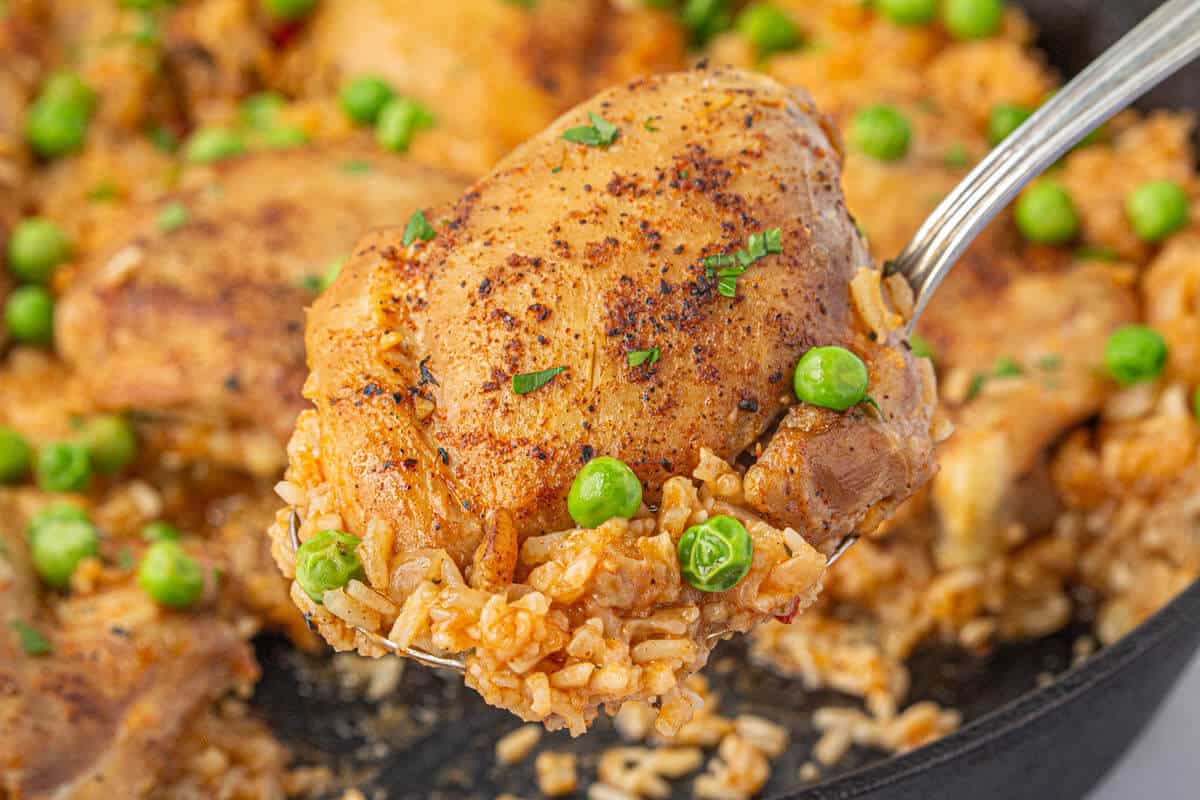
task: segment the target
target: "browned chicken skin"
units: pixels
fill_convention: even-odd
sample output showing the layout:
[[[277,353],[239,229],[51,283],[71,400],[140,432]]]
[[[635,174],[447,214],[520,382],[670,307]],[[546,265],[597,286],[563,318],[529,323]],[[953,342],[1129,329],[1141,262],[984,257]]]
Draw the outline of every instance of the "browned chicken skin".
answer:
[[[804,97],[758,75],[718,70],[658,76],[608,91],[563,118],[515,152],[452,207],[428,214],[439,234],[427,245],[404,249],[397,229],[366,237],[335,286],[316,303],[306,328],[311,374],[306,393],[321,417],[321,456],[351,531],[381,517],[396,529],[395,551],[445,546],[462,564],[479,542],[484,514],[500,509],[511,514],[522,536],[571,526],[564,499],[576,471],[593,455],[617,455],[638,472],[653,503],[664,479],[693,470],[702,447],[729,461],[746,452],[792,407],[791,374],[798,357],[815,345],[842,344],[865,358],[883,416],[858,408],[842,414],[813,407],[794,408],[747,477],[749,502],[765,517],[816,540],[851,531],[873,511],[882,517],[930,476],[930,378],[896,338],[876,342],[853,308],[847,283],[870,261],[838,190],[839,154],[821,118]],[[703,256],[735,251],[753,232],[782,229],[783,252],[752,265],[739,280],[735,299],[725,298],[705,274]],[[590,111],[620,127],[617,141],[607,150],[561,141],[563,130],[586,123]],[[511,376],[559,366],[567,370],[532,394],[515,395]],[[662,359],[651,365],[628,367],[627,352],[659,347]]]
[[[220,167],[211,184],[182,194],[140,216],[114,245],[93,258],[62,300],[56,320],[59,350],[81,375],[99,407],[170,413],[215,424],[260,426],[282,442],[301,404],[300,388],[304,378],[303,309],[315,295],[305,280],[319,279],[349,253],[356,238],[371,227],[398,221],[417,207],[454,196],[464,183],[457,177],[366,150],[343,147],[287,151],[250,157]],[[163,208],[176,202],[186,208],[186,221],[177,228],[164,229],[158,220]]]
[[[362,74],[378,75],[391,82],[399,93],[428,105],[435,118],[434,130],[416,137],[411,148],[415,156],[477,175],[488,169],[502,156],[549,124],[558,114],[596,90],[640,74],[677,68],[683,64],[684,44],[680,30],[665,12],[616,10],[605,0],[542,0],[532,5],[502,0],[341,0],[322,4],[307,24],[306,32],[285,59],[280,82],[284,89],[303,94],[335,93],[344,80]]]

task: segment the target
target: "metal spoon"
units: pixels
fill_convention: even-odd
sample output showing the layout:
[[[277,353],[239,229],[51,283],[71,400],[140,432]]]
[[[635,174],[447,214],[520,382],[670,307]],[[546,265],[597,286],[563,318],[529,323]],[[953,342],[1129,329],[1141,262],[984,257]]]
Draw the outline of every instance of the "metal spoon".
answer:
[[[906,276],[915,293],[914,312],[908,324],[909,332],[952,266],[978,234],[1030,182],[1103,123],[1200,54],[1200,0],[1169,0],[1085,69],[984,158],[932,212],[899,257],[886,266],[887,273]],[[402,647],[376,633],[357,626],[357,632],[380,647],[428,666],[466,671],[463,660],[439,656],[417,648]],[[839,541],[826,559],[829,566],[837,562],[860,537],[854,533]],[[292,549],[299,548],[299,516],[293,509],[288,525]],[[708,640],[723,638],[724,632],[709,634]]]

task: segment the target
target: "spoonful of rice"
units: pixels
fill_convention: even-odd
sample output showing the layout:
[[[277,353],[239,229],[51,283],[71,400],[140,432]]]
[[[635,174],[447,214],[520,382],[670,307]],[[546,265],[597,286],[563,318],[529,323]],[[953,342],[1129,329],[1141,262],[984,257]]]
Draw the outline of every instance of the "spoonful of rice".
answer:
[[[1200,3],[1172,0],[1068,86],[987,157],[941,205],[900,258],[881,270],[873,263],[840,195],[841,158],[831,126],[806,96],[755,73],[709,68],[646,78],[595,96],[515,151],[453,204],[416,213],[403,228],[370,233],[311,311],[306,332],[310,373],[304,393],[314,406],[297,421],[273,537],[275,558],[292,584],[292,600],[332,646],[374,656],[391,653],[459,671],[487,701],[529,719],[582,734],[601,708],[637,699],[656,703],[660,733],[677,731],[694,709],[683,680],[703,666],[716,642],[773,618],[790,619],[815,599],[825,572],[861,534],[873,531],[934,474],[933,446],[949,431],[936,414],[936,388],[930,360],[913,356],[908,340],[913,322],[969,240],[1033,177],[1110,116],[1194,55],[1200,40]]]

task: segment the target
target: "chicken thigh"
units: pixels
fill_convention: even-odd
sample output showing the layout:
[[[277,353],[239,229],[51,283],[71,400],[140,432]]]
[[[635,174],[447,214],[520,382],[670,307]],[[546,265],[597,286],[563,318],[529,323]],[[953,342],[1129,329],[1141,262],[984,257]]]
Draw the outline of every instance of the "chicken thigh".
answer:
[[[476,175],[490,168],[500,157],[551,122],[558,114],[599,88],[640,74],[682,67],[685,43],[682,30],[666,12],[644,9],[618,10],[605,0],[540,0],[536,3],[515,3],[508,0],[341,0],[320,5],[296,46],[285,57],[279,84],[290,92],[307,96],[335,93],[343,81],[359,75],[377,75],[389,81],[398,92],[427,106],[435,117],[432,130],[415,138],[412,147],[415,156]]]
[[[228,163],[198,189],[184,192],[143,213],[113,245],[92,259],[61,301],[56,322],[59,351],[80,374],[98,407],[134,410],[169,419],[170,447],[237,463],[259,473],[273,473],[282,463],[282,447],[302,403],[300,391],[304,376],[303,311],[325,279],[349,253],[356,238],[371,227],[402,221],[415,207],[452,198],[465,183],[457,177],[364,149],[338,147],[263,154]]]
[[[909,352],[901,330],[912,293],[874,267],[840,196],[838,145],[827,124],[803,94],[748,72],[701,70],[649,78],[600,94],[518,149],[453,205],[436,208],[405,228],[370,234],[308,318],[309,398],[316,408],[302,415],[290,448],[291,464],[281,495],[300,513],[302,541],[332,527],[360,536],[365,579],[316,597],[293,586],[293,596],[336,647],[374,647],[345,622],[432,650],[470,650],[466,678],[492,702],[580,733],[599,704],[650,696],[661,698],[666,729],[687,718],[677,682],[702,665],[714,638],[794,610],[812,597],[834,538],[869,530],[930,477],[934,391],[930,365]],[[721,514],[740,521],[753,541],[753,562],[741,583],[720,592],[683,580],[677,550],[685,528]],[[578,471],[596,455],[620,458],[643,485],[646,505],[630,518],[573,528],[567,496]],[[791,378],[798,359],[817,346],[843,347],[860,358],[869,372],[870,400],[842,410],[795,402]],[[297,568],[283,512],[275,529],[277,558],[290,578]]]

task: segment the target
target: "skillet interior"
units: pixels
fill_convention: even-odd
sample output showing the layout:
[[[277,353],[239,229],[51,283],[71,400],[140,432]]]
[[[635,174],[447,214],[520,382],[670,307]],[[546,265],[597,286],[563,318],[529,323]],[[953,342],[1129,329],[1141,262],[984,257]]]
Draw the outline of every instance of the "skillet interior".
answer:
[[[1200,642],[1200,585],[1193,586],[1135,632],[1070,671],[1071,644],[1084,627],[1071,628],[1053,637],[1000,650],[984,661],[944,652],[923,651],[914,659],[912,700],[929,698],[961,709],[968,724],[956,734],[905,756],[885,759],[868,752],[853,750],[832,777],[817,785],[804,786],[796,775],[817,737],[807,715],[813,708],[847,700],[829,692],[805,693],[797,685],[746,665],[737,642],[718,650],[708,673],[716,689],[739,698],[739,709],[761,711],[792,729],[792,749],[773,764],[772,779],[764,796],[808,800],[863,798],[895,800],[949,798],[1078,798],[1094,785],[1146,723]],[[360,786],[386,788],[388,798],[493,798],[504,792],[529,797],[535,785],[531,760],[512,768],[496,769],[492,746],[496,738],[516,727],[510,715],[487,707],[455,677],[415,668],[407,670],[398,695],[379,707],[338,697],[327,660],[299,655],[277,640],[260,642],[264,676],[253,701],[281,737],[304,755],[330,760]],[[1072,74],[1159,4],[1157,0],[1027,0],[1023,3],[1043,32],[1042,48],[1064,74]],[[1182,73],[1151,95],[1147,104],[1200,107],[1200,65]],[[586,771],[602,750],[618,741],[609,724],[603,723],[579,741],[555,734],[552,747],[577,752]],[[1038,675],[1058,674],[1051,684],[1037,688]],[[679,798],[687,796],[689,782],[676,783]]]

